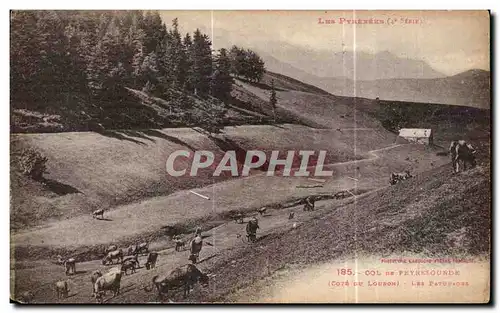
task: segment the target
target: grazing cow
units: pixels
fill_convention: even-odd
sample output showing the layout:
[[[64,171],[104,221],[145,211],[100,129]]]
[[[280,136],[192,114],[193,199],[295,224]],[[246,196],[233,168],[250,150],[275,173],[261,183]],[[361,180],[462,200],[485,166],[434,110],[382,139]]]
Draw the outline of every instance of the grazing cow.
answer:
[[[120,289],[120,285],[122,276],[121,269],[118,271],[114,270],[103,275],[97,279],[94,285],[95,297],[98,303],[102,303],[102,297],[107,290],[113,291],[113,296],[118,296]]]
[[[136,264],[137,264],[135,260],[133,259],[130,259],[123,261],[121,267],[121,271],[125,273],[125,275],[129,275],[127,273],[128,270],[131,270],[132,273],[135,273]]]
[[[120,250],[110,251],[102,261],[102,264],[105,265],[109,264],[113,264],[113,260],[117,259],[117,263],[119,263],[123,262],[123,253],[121,249]]]
[[[65,260],[61,255],[57,255],[57,261],[55,263],[59,265],[63,265],[65,261]]]
[[[305,204],[303,210],[306,211],[313,211],[315,207],[315,201],[314,197],[310,196],[305,198]]]
[[[102,276],[102,272],[99,270],[94,270],[91,275],[92,291],[92,296],[95,296],[96,293],[95,288],[95,282],[96,282],[98,278]]]
[[[106,248],[105,252],[106,254],[113,251],[118,250],[118,247],[115,245],[111,245],[107,248]]]
[[[467,168],[467,164],[470,164],[472,168],[476,166],[476,160],[475,156],[476,152],[472,145],[463,140],[459,140],[454,147],[454,153],[451,154],[454,156],[454,160],[453,164],[455,173],[458,173],[460,169],[460,163],[463,163],[464,170],[468,169]]]
[[[390,182],[392,186],[400,181],[408,179],[412,177],[412,176],[408,170],[404,170],[406,171],[402,173],[392,173],[391,175]]]
[[[76,260],[73,258],[69,258],[64,261],[65,273],[67,275],[76,274]]]
[[[136,245],[132,245],[128,247],[127,251],[127,255],[134,255],[136,251],[137,246]]]
[[[158,253],[154,252],[153,252],[149,253],[149,254],[145,265],[147,270],[154,268],[155,268],[158,255]]]
[[[58,300],[59,299],[62,297],[64,297],[64,298],[68,297],[69,289],[67,281],[57,281],[55,285],[55,289]]]
[[[289,215],[288,219],[293,219],[294,217],[294,212],[290,212]]]
[[[158,293],[158,298],[161,299],[166,295],[167,295],[170,290],[181,287],[184,287],[184,299],[188,296],[191,288],[199,281],[204,287],[208,286],[209,282],[209,276],[201,272],[195,265],[191,264],[187,264],[177,268],[173,270],[167,275],[157,275],[153,277],[152,282]]]
[[[199,235],[200,237],[202,233],[202,231],[201,227],[198,226],[195,231],[194,236],[195,237]]]
[[[137,253],[136,255],[124,257],[122,263],[128,262],[132,262],[136,268],[139,268],[140,266]]]
[[[264,215],[267,210],[267,208],[265,207],[263,207],[257,210],[258,212],[261,216]]]
[[[234,217],[235,222],[239,224],[242,224],[244,221],[244,214],[240,213],[236,213]]]
[[[248,241],[254,242],[256,239],[256,235],[257,229],[259,229],[258,221],[255,217],[249,221],[246,226],[247,238],[250,240]]]
[[[175,251],[179,251],[183,250],[185,246],[185,242],[181,239],[179,235],[177,235],[173,237],[173,240],[175,244]]]
[[[342,191],[337,192],[334,196],[335,199],[343,199],[349,197],[351,194],[347,191],[344,190]]]
[[[104,217],[103,218],[104,213],[104,209],[101,209],[93,211],[92,216],[94,219],[100,217],[98,216],[102,217],[99,219],[103,219]]]
[[[149,244],[146,242],[142,242],[144,243],[137,244],[129,247],[128,250],[128,255],[146,253],[148,253],[149,250],[148,249]]]
[[[19,297],[19,301],[22,303],[26,303],[25,304],[33,302],[34,296],[33,292],[29,291],[25,291],[27,292],[23,292]]]

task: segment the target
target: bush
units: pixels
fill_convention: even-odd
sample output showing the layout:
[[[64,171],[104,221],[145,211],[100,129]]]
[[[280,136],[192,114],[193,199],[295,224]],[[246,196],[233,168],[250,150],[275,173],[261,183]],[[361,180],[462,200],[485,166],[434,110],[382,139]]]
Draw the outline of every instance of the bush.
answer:
[[[43,175],[46,170],[46,166],[47,158],[45,157],[39,152],[33,149],[26,149],[23,150],[19,159],[19,166],[23,174],[32,178],[36,180],[39,180],[43,179]]]

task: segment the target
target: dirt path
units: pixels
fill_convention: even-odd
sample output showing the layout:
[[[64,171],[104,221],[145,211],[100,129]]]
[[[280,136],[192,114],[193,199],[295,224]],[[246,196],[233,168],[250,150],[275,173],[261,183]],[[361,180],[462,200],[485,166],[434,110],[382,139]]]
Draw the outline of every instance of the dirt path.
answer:
[[[326,177],[326,181],[322,188],[317,188],[313,190],[297,189],[296,186],[312,183],[305,177],[290,177],[268,176],[264,172],[254,175],[234,180],[219,183],[193,190],[198,193],[210,196],[210,201],[192,194],[187,190],[180,191],[168,196],[155,198],[119,207],[106,212],[104,220],[93,219],[90,215],[77,217],[48,225],[43,228],[16,234],[11,237],[14,244],[21,245],[56,246],[65,246],[101,244],[106,244],[118,241],[122,238],[157,230],[163,226],[182,222],[189,218],[198,218],[211,214],[216,214],[226,211],[237,209],[241,210],[259,207],[273,203],[286,201],[298,196],[304,196],[311,194],[333,192],[354,187],[371,189],[380,186],[371,177],[360,178],[355,182],[341,175],[335,175],[335,177]],[[325,169],[337,169],[345,167],[349,177],[353,172],[346,166],[373,162],[380,158],[376,153],[400,147],[400,144],[370,151],[371,158],[324,165]],[[314,166],[307,169],[313,170]],[[268,192],[273,189],[273,193]]]
[[[210,196],[210,201],[192,194],[187,190],[180,191],[166,197],[158,197],[137,203],[126,205],[105,213],[105,220],[95,220],[90,216],[81,216],[49,225],[47,227],[11,236],[12,244],[23,245],[54,246],[71,246],[101,244],[108,244],[119,240],[124,237],[128,237],[151,231],[156,231],[163,226],[182,222],[190,218],[199,218],[236,209],[242,210],[261,207],[267,205],[313,194],[329,193],[352,188],[374,189],[387,184],[387,173],[392,170],[401,170],[395,165],[396,160],[382,158],[377,154],[401,147],[405,145],[394,145],[369,152],[370,158],[325,165],[325,169],[334,171],[334,176],[328,177],[321,188],[299,188],[295,186],[311,184],[310,180],[306,177],[289,177],[267,176],[261,174],[219,183],[193,190],[201,194]],[[411,172],[416,172],[427,169],[431,161],[427,160]],[[434,157],[434,163],[443,162],[444,158]]]

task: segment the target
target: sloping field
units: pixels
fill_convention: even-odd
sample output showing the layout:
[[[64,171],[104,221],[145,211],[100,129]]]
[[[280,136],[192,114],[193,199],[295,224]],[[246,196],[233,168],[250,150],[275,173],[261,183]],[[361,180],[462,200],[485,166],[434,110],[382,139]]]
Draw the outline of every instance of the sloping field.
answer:
[[[383,129],[379,121],[370,116],[355,109],[351,101],[349,102],[336,100],[341,98],[326,94],[313,94],[301,90],[293,89],[289,90],[276,87],[277,101],[278,108],[286,112],[290,115],[299,117],[304,123],[315,125],[316,127],[337,129],[338,128],[378,128]],[[243,88],[259,98],[263,101],[268,101],[271,91],[254,84],[244,81],[237,80],[237,85]],[[286,84],[283,88],[288,87]]]
[[[260,280],[280,270],[294,268],[303,270],[313,264],[320,264],[338,261],[356,254],[366,256],[384,256],[417,254],[421,257],[455,257],[462,258],[483,256],[489,261],[490,245],[491,205],[490,170],[488,163],[477,168],[454,176],[447,166],[418,175],[415,179],[361,197],[355,202],[339,208],[294,230],[268,236],[255,246],[242,248],[229,257],[215,261],[210,265],[212,273],[217,273],[217,287],[209,299],[213,301],[241,301],[270,299],[270,295],[261,292],[267,284],[274,286],[274,282]],[[250,254],[252,262],[247,261]]]
[[[167,175],[165,165],[170,153],[179,150],[208,150],[214,153],[218,162],[226,150],[235,150],[239,162],[243,164],[247,150],[263,150],[269,157],[272,150],[279,150],[283,156],[287,150],[327,150],[326,164],[364,158],[367,150],[390,145],[394,140],[394,135],[380,130],[355,132],[354,131],[318,130],[296,125],[278,125],[276,126],[251,126],[227,127],[224,137],[212,138],[190,129],[175,129],[111,132],[104,135],[91,132],[12,135],[12,151],[19,151],[21,147],[34,147],[48,157],[48,172],[45,176],[51,181],[45,185],[26,179],[15,170],[11,171],[12,211],[13,229],[48,219],[70,218],[83,214],[88,214],[97,208],[109,208],[116,205],[129,203],[151,197],[167,195],[179,190],[203,186],[231,178],[230,176],[212,177],[214,168],[200,170],[197,177],[171,177]],[[175,164],[181,168],[189,168],[191,162],[182,158]]]
[[[250,211],[263,206],[270,206],[310,195],[332,194],[339,191],[353,188],[368,191],[388,185],[389,173],[396,170],[410,169],[413,174],[427,170],[432,164],[438,166],[449,162],[448,158],[439,156],[420,145],[394,145],[378,150],[370,151],[365,159],[344,162],[326,166],[325,169],[332,170],[332,177],[320,177],[326,181],[317,188],[297,188],[301,186],[314,185],[307,177],[291,177],[269,176],[261,174],[219,183],[194,190],[203,195],[209,196],[210,200],[203,199],[183,190],[168,196],[158,197],[127,205],[117,207],[106,213],[106,220],[94,220],[90,215],[86,215],[54,223],[38,230],[29,231],[13,235],[11,240],[20,257],[38,258],[43,255],[48,256],[55,249],[64,248],[68,253],[81,254],[112,243],[120,243],[125,245],[129,242],[150,236],[157,238],[163,235],[162,226],[174,226],[181,229],[197,220],[201,225],[216,221],[222,221],[229,211]],[[408,160],[401,158],[400,155],[409,155]],[[42,250],[32,249],[39,246]]]
[[[306,213],[296,207],[298,227],[294,229],[287,217],[290,210],[272,210],[269,216],[260,218],[259,241],[254,245],[246,245],[236,235],[244,232],[244,225],[238,225],[231,221],[204,233],[214,245],[204,247],[199,268],[212,274],[211,285],[208,289],[196,287],[186,302],[215,302],[278,301],[284,299],[274,297],[277,293],[277,277],[284,276],[286,284],[295,281],[290,275],[302,278],[302,285],[307,283],[304,279],[318,283],[318,277],[300,275],[313,266],[338,262],[354,255],[381,257],[387,256],[452,257],[464,258],[482,256],[487,260],[490,247],[490,181],[488,164],[481,164],[475,169],[454,176],[447,165],[419,174],[415,177],[394,186],[388,186],[343,202],[333,200],[319,201],[317,211]],[[121,295],[108,302],[136,303],[157,302],[156,294],[143,289],[151,284],[151,278],[186,263],[187,251],[177,253],[171,248],[160,251],[159,263],[155,269],[148,271],[142,268],[135,274],[123,277]],[[16,263],[15,293],[30,290],[34,291],[36,303],[55,301],[51,283],[59,279],[66,279],[61,268],[47,261],[23,262]],[[98,268],[108,270],[97,261],[77,263],[78,274],[70,278],[70,297],[63,299],[64,303],[90,302],[91,287],[87,274]],[[182,301],[178,291],[169,296],[176,301]],[[331,301],[342,301],[342,295],[331,295]],[[310,289],[301,297],[287,301],[302,301]],[[320,284],[314,288],[325,288]],[[142,256],[141,265],[146,260]]]

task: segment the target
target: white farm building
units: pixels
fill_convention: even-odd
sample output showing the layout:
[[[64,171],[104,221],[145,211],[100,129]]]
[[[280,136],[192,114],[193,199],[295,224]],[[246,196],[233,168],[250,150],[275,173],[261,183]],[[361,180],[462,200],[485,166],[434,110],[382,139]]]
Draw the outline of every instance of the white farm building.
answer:
[[[426,144],[428,145],[433,143],[433,133],[431,129],[409,128],[402,128],[399,132],[399,136],[409,141],[410,142],[421,144]]]

